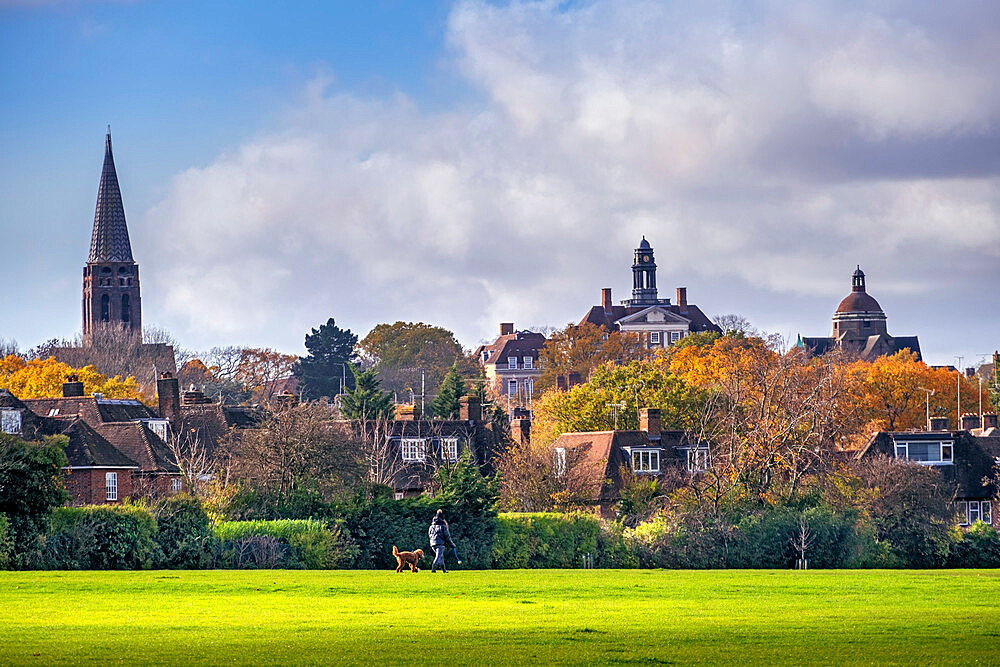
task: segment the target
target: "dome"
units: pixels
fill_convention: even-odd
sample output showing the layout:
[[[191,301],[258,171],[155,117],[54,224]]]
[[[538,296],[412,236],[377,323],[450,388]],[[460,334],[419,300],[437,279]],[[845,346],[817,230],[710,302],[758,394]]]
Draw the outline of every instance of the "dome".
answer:
[[[857,291],[850,294],[842,300],[836,311],[838,313],[867,312],[882,312],[882,308],[876,300],[865,292]]]
[[[639,245],[639,249],[642,250],[646,250],[651,249],[651,247],[648,241],[643,237]]]

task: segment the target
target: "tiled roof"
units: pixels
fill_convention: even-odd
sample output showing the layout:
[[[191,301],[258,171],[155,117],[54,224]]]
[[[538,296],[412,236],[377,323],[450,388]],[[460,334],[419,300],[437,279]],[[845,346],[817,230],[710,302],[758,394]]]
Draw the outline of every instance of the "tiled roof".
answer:
[[[88,262],[134,262],[130,245],[121,193],[113,159],[110,128],[106,137],[106,149],[103,168],[99,188],[89,257]]]
[[[141,472],[179,472],[178,468],[173,462],[172,457],[165,443],[142,422],[134,422],[122,423],[107,423],[96,425],[95,430],[116,448],[125,455],[138,463]]]
[[[54,410],[58,410],[58,416],[78,415],[92,424],[100,422],[127,422],[158,417],[154,410],[135,400],[98,399],[92,395],[83,397],[69,397],[30,399],[25,399],[24,404],[39,416],[46,417]]]
[[[612,306],[611,311],[606,311],[603,306],[598,305],[591,308],[581,321],[580,325],[586,322],[614,331],[618,330],[617,322],[625,317],[638,313],[650,306],[636,306],[632,307],[618,306]],[[720,329],[695,304],[689,304],[683,308],[678,305],[659,305],[658,307],[687,319],[691,321],[690,330],[696,332],[714,331],[722,334]]]
[[[119,450],[84,421],[78,417],[45,419],[48,434],[60,434],[68,436],[69,441],[65,450],[70,467],[128,467],[139,468],[138,464]]]
[[[545,344],[546,340],[544,334],[527,331],[523,331],[499,336],[492,344],[482,346],[476,350],[476,354],[481,360],[483,351],[490,352],[483,363],[488,364],[506,363],[507,357],[512,356],[522,357],[529,353],[534,359],[538,359],[538,352]]]

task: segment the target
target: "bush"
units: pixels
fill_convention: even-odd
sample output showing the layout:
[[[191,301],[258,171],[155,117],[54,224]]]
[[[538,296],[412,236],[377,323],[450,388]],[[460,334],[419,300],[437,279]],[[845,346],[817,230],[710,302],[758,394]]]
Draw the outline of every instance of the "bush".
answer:
[[[493,549],[493,566],[499,568],[575,568],[583,566],[583,557],[588,554],[596,557],[601,529],[599,517],[579,512],[565,514],[555,513],[506,513],[499,515]]]
[[[156,534],[156,524],[150,512],[141,506],[125,503],[117,506],[93,506],[57,509],[53,512],[50,532],[46,539],[42,567],[46,569],[148,569],[162,557],[154,538]]]
[[[163,559],[161,563],[163,567],[177,569],[210,569],[214,564],[218,549],[218,541],[212,531],[209,519],[199,500],[187,494],[178,494],[158,503],[154,511],[158,531],[156,537]]]
[[[65,436],[46,436],[44,443],[31,443],[11,435],[0,433],[0,513],[6,515],[8,533],[12,541],[11,567],[27,567],[41,555],[41,538],[45,533],[51,510],[65,503],[70,498],[64,488],[62,468],[67,464],[64,448],[68,440]]]
[[[244,521],[219,523],[214,530],[215,536],[222,541],[223,562],[230,567],[283,567],[299,569],[330,569],[347,566],[353,562],[357,553],[357,549],[336,523],[310,520],[273,520],[269,521]]]
[[[0,513],[0,569],[8,569],[11,564],[13,552],[13,539],[10,533],[9,522],[5,514]]]
[[[1000,534],[991,526],[982,522],[977,522],[970,528],[964,532],[956,528],[953,533],[948,563],[950,567],[973,568],[995,568],[1000,567]]]

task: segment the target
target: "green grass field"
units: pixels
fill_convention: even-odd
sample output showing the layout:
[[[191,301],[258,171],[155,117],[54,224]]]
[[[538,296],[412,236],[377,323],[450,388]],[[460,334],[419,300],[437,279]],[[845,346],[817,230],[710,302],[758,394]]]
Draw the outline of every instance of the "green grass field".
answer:
[[[552,571],[536,570],[401,574],[368,571],[0,572],[0,664],[195,664],[536,664],[642,664],[698,662],[1000,664],[1000,571]]]

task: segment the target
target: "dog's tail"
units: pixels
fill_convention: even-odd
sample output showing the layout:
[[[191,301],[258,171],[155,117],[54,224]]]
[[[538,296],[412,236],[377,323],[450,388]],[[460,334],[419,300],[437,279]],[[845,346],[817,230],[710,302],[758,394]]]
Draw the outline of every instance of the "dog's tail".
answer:
[[[392,552],[394,556],[396,556],[400,553],[399,552],[396,546],[394,544]]]

